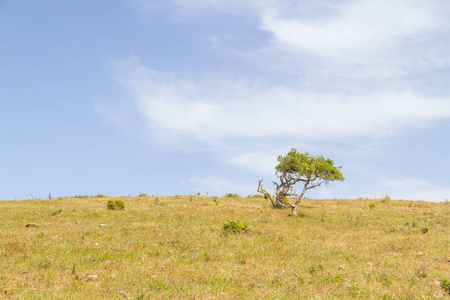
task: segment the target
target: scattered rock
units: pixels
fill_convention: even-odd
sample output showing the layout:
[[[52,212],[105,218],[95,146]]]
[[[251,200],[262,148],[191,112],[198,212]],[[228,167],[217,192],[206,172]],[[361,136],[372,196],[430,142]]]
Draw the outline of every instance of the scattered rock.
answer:
[[[98,275],[89,275],[86,277],[86,281],[97,281],[98,279]]]
[[[368,274],[372,274],[373,272],[374,271],[370,270],[369,269]]]
[[[437,261],[441,261],[441,258],[438,257],[433,260]]]
[[[37,228],[38,226],[39,228],[39,225],[35,223],[29,223],[25,225],[26,228],[33,227]]]
[[[375,265],[371,262],[367,262],[367,265],[371,266]]]
[[[107,227],[107,224],[99,224],[99,227]]]
[[[450,259],[448,259],[447,262],[450,262]]]
[[[343,267],[345,266],[339,265],[337,267],[338,270],[342,270],[346,268]]]
[[[10,264],[16,262],[14,260],[11,260],[7,262],[10,263]]]
[[[421,256],[425,254],[423,252],[419,252],[418,251],[417,255]]]
[[[76,221],[75,224],[80,224],[80,221]]]

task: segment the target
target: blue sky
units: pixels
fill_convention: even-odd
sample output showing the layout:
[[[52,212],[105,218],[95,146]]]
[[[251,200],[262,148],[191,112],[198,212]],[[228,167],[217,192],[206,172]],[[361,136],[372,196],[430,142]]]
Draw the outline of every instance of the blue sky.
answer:
[[[245,195],[256,193],[258,179],[264,179],[266,189],[270,188],[277,156],[294,148],[330,158],[340,165],[346,181],[308,192],[311,198],[352,198],[388,195],[395,199],[442,201],[450,197],[450,83],[450,2],[442,0],[313,0],[172,0],[24,1],[0,0],[0,199],[28,199],[102,193],[115,196],[140,194],[169,195],[198,193],[221,196],[229,192]]]

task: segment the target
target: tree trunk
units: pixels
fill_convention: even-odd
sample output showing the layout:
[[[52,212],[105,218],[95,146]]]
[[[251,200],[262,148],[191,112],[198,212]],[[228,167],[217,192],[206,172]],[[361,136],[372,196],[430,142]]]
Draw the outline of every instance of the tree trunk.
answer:
[[[291,208],[292,212],[291,216],[294,217],[298,215],[297,210],[298,205],[291,205]]]
[[[294,203],[296,204],[292,204],[290,203],[291,208],[292,212],[291,216],[294,217],[298,215],[297,208],[301,201],[301,200],[300,196],[299,199]]]

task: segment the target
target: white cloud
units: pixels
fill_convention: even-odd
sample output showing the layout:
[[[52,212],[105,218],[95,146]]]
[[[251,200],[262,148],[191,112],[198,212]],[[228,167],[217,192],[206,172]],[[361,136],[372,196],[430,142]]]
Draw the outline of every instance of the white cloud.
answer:
[[[443,24],[442,20],[437,19],[429,3],[423,1],[399,0],[361,0],[348,2],[342,5],[337,13],[311,20],[305,20],[301,18],[284,18],[271,11],[266,11],[263,16],[263,28],[273,33],[276,39],[280,43],[298,50],[302,50],[310,54],[321,56],[325,58],[351,60],[361,55],[366,59],[379,53],[391,50],[399,43],[410,37],[420,34],[428,33],[440,28]]]
[[[325,93],[289,86],[267,86],[260,83],[240,81],[224,78],[190,80],[166,74],[156,73],[138,64],[131,68],[126,83],[132,92],[137,111],[148,123],[150,129],[155,131],[162,130],[166,133],[182,135],[188,138],[211,143],[239,139],[253,139],[282,137],[317,141],[358,136],[382,137],[396,133],[407,127],[421,125],[436,118],[450,117],[450,99],[426,97],[409,90],[389,90],[363,94],[359,93],[351,94],[339,92]]]

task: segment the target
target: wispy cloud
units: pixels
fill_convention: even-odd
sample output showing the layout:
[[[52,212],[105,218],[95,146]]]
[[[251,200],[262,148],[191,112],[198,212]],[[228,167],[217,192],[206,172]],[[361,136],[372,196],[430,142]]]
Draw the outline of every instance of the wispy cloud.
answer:
[[[259,82],[218,77],[193,79],[180,77],[175,74],[155,72],[135,61],[121,74],[128,74],[125,83],[133,95],[137,112],[149,122],[149,128],[175,134],[181,134],[187,138],[210,142],[243,139],[252,139],[278,137],[294,138],[312,140],[337,139],[355,136],[366,136],[381,137],[392,134],[406,127],[420,125],[435,118],[450,117],[450,98],[430,98],[410,90],[398,91],[389,90],[363,94],[348,94],[337,91],[333,93],[323,93],[293,86],[274,85],[268,86]]]

